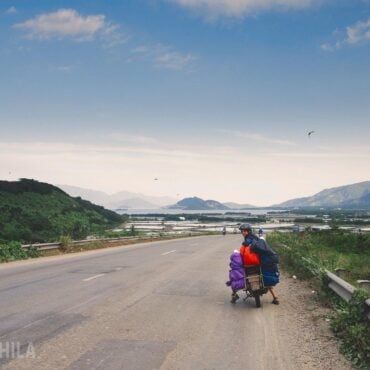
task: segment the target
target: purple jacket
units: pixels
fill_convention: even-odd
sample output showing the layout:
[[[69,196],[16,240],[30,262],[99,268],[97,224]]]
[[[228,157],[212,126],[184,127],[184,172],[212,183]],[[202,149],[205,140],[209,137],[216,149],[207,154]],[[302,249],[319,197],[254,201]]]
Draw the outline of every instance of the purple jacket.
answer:
[[[226,284],[231,287],[233,291],[235,291],[246,288],[245,287],[245,272],[243,264],[242,256],[240,255],[239,251],[234,251],[234,252],[230,257],[230,263],[229,265],[231,269],[229,271],[229,280]]]

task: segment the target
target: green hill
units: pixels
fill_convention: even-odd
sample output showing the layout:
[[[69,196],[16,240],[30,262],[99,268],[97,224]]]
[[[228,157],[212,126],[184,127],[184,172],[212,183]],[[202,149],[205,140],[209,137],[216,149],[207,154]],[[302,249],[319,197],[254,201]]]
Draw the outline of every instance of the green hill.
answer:
[[[28,179],[23,179],[14,182],[0,181],[0,243],[13,240],[25,243],[56,241],[63,235],[68,235],[74,239],[82,239],[90,234],[122,223],[122,217],[116,213],[78,197],[72,198],[60,189],[52,185]]]
[[[172,209],[195,210],[225,210],[229,209],[228,207],[219,202],[212,200],[204,200],[200,198],[196,197],[192,197],[188,198],[185,198],[175,204],[176,205],[169,206],[166,208]]]

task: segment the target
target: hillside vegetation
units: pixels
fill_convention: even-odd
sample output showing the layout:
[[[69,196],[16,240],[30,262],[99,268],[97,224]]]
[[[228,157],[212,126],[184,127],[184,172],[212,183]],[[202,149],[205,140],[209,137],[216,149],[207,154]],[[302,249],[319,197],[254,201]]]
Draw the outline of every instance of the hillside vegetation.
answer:
[[[304,274],[306,269],[302,268],[300,257],[305,257],[309,268],[310,261],[317,265],[334,272],[335,268],[341,268],[348,271],[348,280],[354,284],[357,279],[370,279],[370,234],[354,234],[350,232],[339,230],[327,230],[318,232],[288,233],[272,233],[268,235],[268,240],[279,252],[283,256],[283,260],[292,271],[297,275]],[[283,248],[284,245],[289,247],[289,249]]]
[[[81,239],[92,233],[98,232],[121,223],[122,216],[80,198],[72,198],[60,189],[52,185],[28,179],[22,179],[16,182],[0,181],[0,242],[17,241],[27,243],[56,241],[63,235],[67,235],[75,239]]]

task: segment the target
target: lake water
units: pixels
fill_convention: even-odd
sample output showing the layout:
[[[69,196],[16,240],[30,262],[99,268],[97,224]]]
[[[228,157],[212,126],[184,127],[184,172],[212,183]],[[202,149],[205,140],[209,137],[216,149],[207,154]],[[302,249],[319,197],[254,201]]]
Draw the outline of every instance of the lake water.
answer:
[[[164,209],[141,209],[119,210],[115,211],[120,214],[136,215],[139,214],[223,214],[233,212],[231,213],[236,213],[240,214],[247,213],[253,215],[264,215],[272,211],[277,211],[272,209],[252,209],[234,210],[230,209],[226,210],[192,210],[172,209],[168,209],[162,208]]]

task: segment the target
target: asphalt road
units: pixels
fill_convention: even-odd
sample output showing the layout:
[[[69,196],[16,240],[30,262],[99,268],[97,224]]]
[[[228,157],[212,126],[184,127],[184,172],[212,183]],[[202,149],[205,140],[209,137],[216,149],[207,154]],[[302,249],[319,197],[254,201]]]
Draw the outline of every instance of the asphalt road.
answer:
[[[240,235],[201,237],[135,245],[49,258],[0,265],[0,337],[1,367],[7,369],[147,369],[297,369],[289,347],[280,334],[282,328],[276,324],[283,313],[284,305],[276,306],[271,304],[271,298],[268,294],[262,297],[263,308],[257,309],[253,300],[239,301],[235,306],[229,303],[230,291],[225,285],[228,275],[229,256],[234,249],[239,247],[241,240]]]

